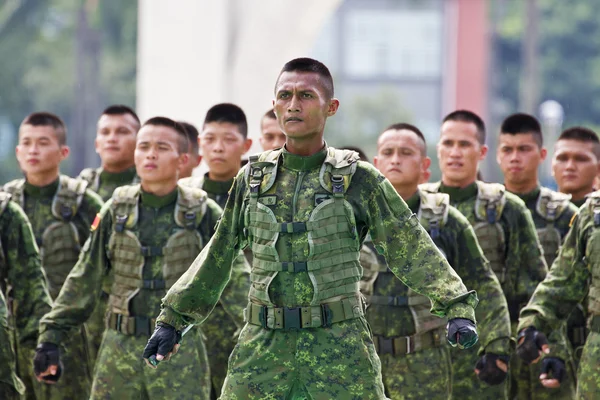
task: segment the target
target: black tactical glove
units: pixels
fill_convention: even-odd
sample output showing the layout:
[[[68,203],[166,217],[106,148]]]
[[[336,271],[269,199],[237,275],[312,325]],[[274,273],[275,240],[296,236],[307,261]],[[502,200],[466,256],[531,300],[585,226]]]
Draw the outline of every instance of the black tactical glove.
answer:
[[[157,355],[162,355],[167,361],[170,357],[171,353],[175,354],[177,350],[175,345],[179,344],[182,337],[182,333],[169,324],[158,322],[157,325],[144,350],[143,357],[150,364],[155,367],[156,367],[161,360],[157,360]]]
[[[555,357],[547,357],[542,360],[542,364],[540,380],[544,382],[545,381],[550,381],[555,380],[558,382],[559,386],[566,374],[566,369],[564,361],[562,359]]]
[[[37,346],[33,362],[35,377],[41,378],[44,382],[51,383],[56,383],[62,375],[63,367],[60,357],[60,351],[58,346],[54,343],[44,342]],[[51,375],[39,376],[43,373],[46,373],[51,366],[57,366],[56,374]]]
[[[478,361],[475,369],[479,371],[478,378],[489,385],[497,385],[502,383],[505,379],[507,375],[507,371],[505,371],[499,367],[497,361],[499,360],[506,364],[507,370],[509,363],[510,357],[505,355],[499,355],[491,353],[486,353]]]
[[[522,359],[525,364],[528,365],[540,358],[542,352],[547,352],[548,346],[548,341],[545,335],[534,327],[531,326],[519,332],[517,343],[518,343],[516,351],[518,356]]]
[[[467,349],[476,344],[478,340],[478,336],[475,323],[468,319],[459,318],[450,319],[447,325],[447,339],[451,346],[456,347],[458,346],[461,349]]]

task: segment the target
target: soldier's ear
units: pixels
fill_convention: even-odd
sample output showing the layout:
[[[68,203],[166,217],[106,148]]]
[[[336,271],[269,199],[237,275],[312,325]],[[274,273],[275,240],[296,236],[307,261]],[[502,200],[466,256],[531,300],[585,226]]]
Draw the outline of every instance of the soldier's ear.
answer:
[[[188,161],[189,157],[188,153],[181,153],[179,156],[178,161],[179,161],[178,166],[179,171]]]
[[[540,151],[540,157],[541,161],[544,161],[546,159],[547,155],[547,149],[544,147],[542,147]]]

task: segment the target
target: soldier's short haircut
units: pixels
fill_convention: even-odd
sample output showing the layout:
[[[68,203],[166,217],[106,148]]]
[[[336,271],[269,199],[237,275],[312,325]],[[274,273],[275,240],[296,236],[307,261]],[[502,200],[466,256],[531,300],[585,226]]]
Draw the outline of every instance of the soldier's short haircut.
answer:
[[[443,122],[452,121],[471,123],[475,124],[477,131],[478,140],[481,145],[485,144],[486,137],[486,133],[485,124],[481,117],[471,111],[467,110],[457,110],[453,112],[444,117]]]
[[[104,109],[101,115],[126,115],[128,114],[132,116],[138,124],[138,128],[141,123],[139,118],[133,109],[125,105],[115,104],[117,105],[111,105]]]
[[[421,152],[423,156],[426,156],[427,150],[427,146],[425,137],[423,133],[415,126],[411,124],[405,123],[396,123],[389,126],[382,131],[385,132],[391,130],[407,130],[412,132],[416,134],[420,139],[422,141]]]
[[[176,131],[178,135],[178,153],[188,153],[188,134],[184,126],[180,124],[180,123],[166,117],[158,116],[149,119],[144,122],[143,126],[151,125],[154,126],[162,126],[170,128]]]
[[[591,129],[579,126],[575,126],[567,129],[562,132],[558,139],[558,141],[567,139],[579,141],[585,143],[592,143],[593,147],[593,152],[600,161],[600,141],[596,133]]]
[[[25,125],[38,126],[48,126],[53,128],[58,142],[60,146],[66,145],[66,137],[67,131],[66,126],[62,119],[58,116],[54,114],[47,112],[35,112],[30,114],[22,121],[21,126]]]
[[[280,76],[285,72],[300,72],[315,73],[319,75],[328,100],[334,97],[334,87],[332,75],[327,67],[322,63],[316,60],[309,58],[296,58],[286,63],[281,70],[276,82],[275,91],[276,91]]]
[[[204,126],[208,123],[230,123],[237,126],[239,133],[245,138],[247,138],[248,127],[245,113],[239,106],[229,103],[221,103],[215,105],[208,110],[204,122]]]
[[[366,154],[360,147],[354,146],[342,146],[341,149],[349,150],[357,152],[360,158],[360,160],[367,162],[371,162],[370,161]]]
[[[199,155],[199,147],[198,142],[199,132],[195,126],[187,122],[183,121],[178,121],[185,129],[187,134],[189,147],[188,148],[188,153],[195,155]]]
[[[276,116],[273,109],[269,109],[263,116],[263,120],[265,118],[272,119],[276,119]]]
[[[516,113],[505,118],[501,125],[500,133],[501,135],[506,134],[512,135],[523,134],[532,134],[536,142],[540,148],[543,146],[543,138],[541,125],[535,117],[531,115],[523,113]]]

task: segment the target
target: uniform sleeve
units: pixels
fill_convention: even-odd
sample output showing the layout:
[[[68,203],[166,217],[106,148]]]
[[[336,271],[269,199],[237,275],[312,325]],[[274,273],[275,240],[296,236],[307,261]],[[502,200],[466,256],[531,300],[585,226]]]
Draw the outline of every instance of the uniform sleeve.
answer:
[[[232,265],[243,246],[242,232],[240,219],[243,214],[243,196],[245,187],[241,173],[235,181],[214,235],[197,257],[190,267],[169,290],[161,303],[163,308],[156,322],[164,322],[181,330],[189,325],[202,323],[208,316],[219,299],[231,276]]]
[[[244,326],[244,309],[247,305],[248,301],[248,295],[250,287],[250,266],[241,250],[238,256],[233,263],[231,277],[221,296],[220,301],[224,309],[234,322],[239,329]]]
[[[530,212],[526,208],[524,204],[520,204],[516,201],[511,204],[514,206],[514,217],[510,216],[512,225],[510,231],[509,244],[506,263],[514,286],[513,289],[505,290],[510,311],[512,312],[515,320],[518,314],[518,311],[528,300],[533,293],[538,284],[545,278],[548,270],[543,253]]]
[[[539,284],[526,307],[521,311],[519,321],[518,330],[533,326],[540,330],[547,332],[559,328],[560,323],[566,319],[570,313],[583,299],[588,291],[590,272],[584,261],[585,251],[585,243],[587,239],[586,222],[589,218],[589,213],[585,208],[576,218],[557,257],[544,281]]]
[[[391,271],[411,289],[430,298],[432,305],[431,312],[439,317],[475,319],[474,308],[478,302],[476,293],[467,289],[419,223],[417,218],[398,195],[391,183],[377,172],[379,176],[377,186],[366,185],[362,188],[363,198],[368,199],[364,203],[368,228],[377,251],[384,256]]]
[[[511,351],[511,331],[510,320],[507,303],[500,284],[497,278],[483,254],[472,227],[466,218],[455,209],[450,207],[449,214],[449,223],[452,219],[456,224],[451,231],[456,232],[455,241],[451,245],[452,249],[446,254],[452,255],[450,262],[467,288],[476,290],[479,300],[475,313],[478,325],[480,349],[480,353],[492,353],[502,355],[508,355]]]
[[[25,214],[19,206],[10,202],[2,217],[6,224],[2,226],[2,245],[5,250],[8,282],[12,289],[12,306],[16,320],[16,326],[20,342],[36,341],[38,333],[38,325],[41,317],[51,309],[51,300],[47,288],[44,274],[41,265],[40,257],[31,226]]]
[[[89,318],[100,296],[103,281],[106,272],[110,265],[106,250],[112,226],[111,215],[108,211],[110,200],[103,208],[92,225],[91,235],[85,244],[79,257],[78,261],[69,274],[50,312],[43,317],[40,323],[40,335],[38,342],[49,342],[57,344],[61,343],[69,332],[83,323]]]

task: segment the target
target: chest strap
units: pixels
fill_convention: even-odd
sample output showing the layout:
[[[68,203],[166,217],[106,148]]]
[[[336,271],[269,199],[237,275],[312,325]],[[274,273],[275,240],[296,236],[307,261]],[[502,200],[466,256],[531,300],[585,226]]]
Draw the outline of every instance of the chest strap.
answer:
[[[376,351],[379,355],[390,354],[394,356],[401,356],[430,348],[439,347],[444,343],[445,333],[445,329],[444,327],[436,329],[420,334],[411,336],[389,337],[374,335],[373,339]]]
[[[106,319],[106,325],[108,329],[116,330],[116,331],[129,336],[139,336],[150,337],[154,329],[156,322],[155,318],[140,316],[127,316],[120,314],[109,312]]]
[[[352,297],[329,303],[325,303],[317,306],[295,307],[291,308],[287,307],[272,307],[256,304],[251,302],[245,310],[245,318],[247,322],[254,325],[261,326],[265,329],[281,329],[286,331],[310,328],[327,328],[336,323],[357,318],[364,316],[364,311],[362,300],[358,297]]]
[[[361,254],[357,252],[351,252],[349,253],[344,253],[316,260],[302,261],[277,262],[255,259],[255,267],[266,271],[275,272],[287,272],[294,273],[319,270],[334,265],[343,264],[353,262],[358,262]]]

